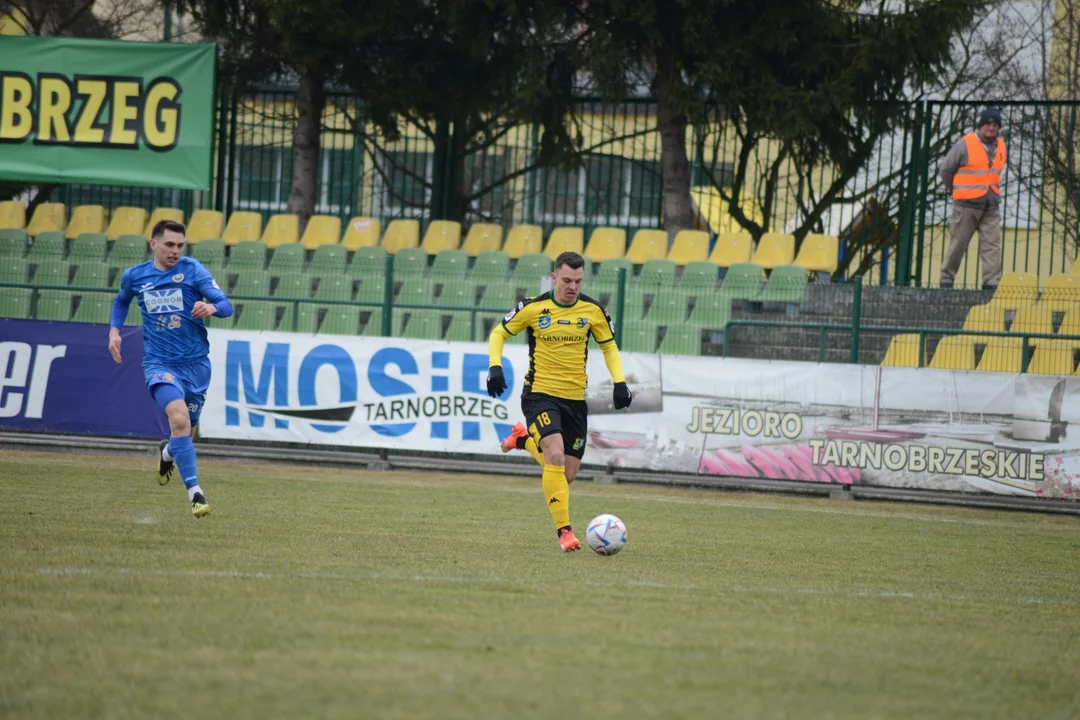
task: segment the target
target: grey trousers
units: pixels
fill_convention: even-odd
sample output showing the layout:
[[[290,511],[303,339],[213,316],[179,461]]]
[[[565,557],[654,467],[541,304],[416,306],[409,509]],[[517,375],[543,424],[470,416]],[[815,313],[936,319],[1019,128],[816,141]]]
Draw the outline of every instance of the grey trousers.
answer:
[[[951,241],[942,263],[940,281],[942,285],[951,285],[975,232],[979,233],[979,247],[983,285],[997,287],[1002,274],[1001,218],[999,209],[976,209],[953,204],[951,227]]]

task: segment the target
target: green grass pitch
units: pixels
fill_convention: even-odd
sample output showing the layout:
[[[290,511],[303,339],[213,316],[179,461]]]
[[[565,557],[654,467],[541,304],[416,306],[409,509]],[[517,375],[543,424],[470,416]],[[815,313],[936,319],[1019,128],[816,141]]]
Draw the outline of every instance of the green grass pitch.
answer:
[[[351,718],[1075,718],[1080,714],[1080,524],[1071,517],[587,483],[571,486],[572,519],[580,531],[598,513],[613,512],[628,524],[628,547],[616,557],[560,553],[536,478],[354,470],[281,464],[202,461],[199,471],[214,512],[203,520],[192,519],[180,482],[158,488],[149,456],[1,451],[0,458],[0,718],[334,717]]]

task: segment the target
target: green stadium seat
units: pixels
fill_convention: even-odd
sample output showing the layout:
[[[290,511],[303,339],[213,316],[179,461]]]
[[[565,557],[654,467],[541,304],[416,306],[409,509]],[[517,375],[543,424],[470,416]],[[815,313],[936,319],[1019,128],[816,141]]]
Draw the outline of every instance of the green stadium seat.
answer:
[[[369,313],[367,320],[360,334],[365,337],[382,337],[382,309],[377,309]],[[393,316],[392,319],[390,336],[393,336]]]
[[[29,265],[28,261],[20,259],[4,258],[0,263],[0,283],[26,283],[29,276]]]
[[[148,242],[143,235],[122,235],[113,242],[112,248],[107,259],[107,264],[112,267],[127,268],[141,263],[146,260],[149,252]]]
[[[402,337],[413,339],[441,340],[442,336],[442,317],[437,311],[412,309],[409,313],[409,317]]]
[[[720,290],[731,299],[752,300],[760,300],[764,283],[764,273],[761,266],[751,263],[734,263],[729,267]]]
[[[349,274],[356,277],[384,276],[387,254],[385,249],[380,246],[360,247],[355,252],[349,265]]]
[[[337,305],[328,307],[319,332],[323,334],[352,335],[358,335],[361,310],[359,307],[347,305]]]
[[[701,354],[701,330],[695,327],[679,326],[669,326],[666,331],[658,349],[659,354],[668,355],[688,355],[695,356]]]
[[[633,277],[633,266],[631,260],[624,258],[615,258],[599,263],[593,283],[596,293],[613,292],[618,285],[619,269],[625,269],[628,283]],[[584,290],[588,294],[588,287]]]
[[[718,292],[699,297],[687,323],[698,328],[722,331],[731,317],[731,297]]]
[[[323,300],[346,301],[352,299],[352,291],[353,279],[343,274],[337,275],[326,275],[320,278],[318,286],[315,292],[314,298],[318,300]]]
[[[627,352],[637,352],[652,353],[656,350],[658,329],[656,325],[646,322],[626,322],[623,328],[621,349]]]
[[[429,305],[433,304],[434,298],[434,283],[428,280],[420,278],[406,280],[402,285],[395,299],[395,305]]]
[[[104,263],[98,262],[84,262],[77,267],[71,282],[71,285],[75,287],[109,287],[110,267]]]
[[[277,328],[277,305],[271,301],[242,301],[240,312],[234,324],[232,329],[245,330],[273,331]]]
[[[33,290],[29,289],[24,289],[5,287],[0,287],[0,317],[19,319],[26,319],[30,318]]]
[[[78,306],[72,319],[73,322],[77,322],[97,324],[108,324],[111,320],[111,314],[114,296],[108,293],[83,293]]]
[[[356,297],[356,302],[377,303],[382,303],[385,299],[385,279],[381,276],[374,276],[362,278]]]
[[[306,253],[303,247],[299,244],[289,244],[280,246],[274,250],[270,260],[268,268],[273,276],[277,276],[303,268],[306,260]]]
[[[524,255],[519,259],[514,271],[514,278],[519,281],[524,280],[534,283],[540,278],[550,275],[553,263],[551,259],[545,255],[536,253]]]
[[[437,305],[444,306],[475,307],[476,303],[477,288],[471,280],[460,279],[455,281],[448,281],[443,283],[441,292],[436,302]]]
[[[235,284],[231,292],[236,295],[265,297],[270,295],[271,276],[268,271],[246,267],[238,276]]]
[[[514,307],[517,303],[517,292],[512,284],[505,282],[493,283],[486,285],[478,307],[486,308],[496,310],[500,310],[504,314]]]
[[[510,258],[505,252],[497,251],[483,252],[477,257],[472,270],[472,276],[477,279],[494,279],[499,280],[503,279],[509,274]]]
[[[311,263],[311,271],[315,273],[326,274],[324,273],[344,274],[347,268],[347,249],[338,243],[319,246],[313,253]]]
[[[646,288],[673,288],[676,283],[676,276],[677,266],[674,261],[663,259],[651,259],[644,263],[638,277],[638,286]]]
[[[393,273],[396,280],[408,278],[423,277],[427,271],[428,255],[425,250],[418,248],[400,248],[395,255],[393,263]]]
[[[807,280],[807,271],[804,267],[797,265],[781,265],[772,270],[761,299],[765,302],[770,302],[792,304],[799,304],[803,302]]]
[[[125,326],[138,326],[142,324],[142,314],[137,301],[133,300],[129,306],[127,315],[125,319]]]
[[[34,317],[38,320],[53,321],[68,321],[72,315],[72,307],[75,293],[69,291],[51,290],[39,291]]]
[[[465,312],[455,312],[451,314],[451,320],[444,339],[448,341],[465,342],[471,342],[478,339],[482,333],[483,327],[482,319],[477,313],[475,337],[472,325],[472,317],[473,313]]]
[[[67,240],[63,231],[45,231],[35,237],[28,254],[27,259],[33,262],[40,262],[48,260],[60,260],[65,258]]]
[[[624,304],[622,310],[622,319],[629,321],[638,321],[643,318],[645,311],[645,302],[646,294],[643,289],[631,286],[625,294]],[[607,305],[607,309],[612,316],[617,316],[619,312],[617,295],[613,295]]]
[[[312,334],[316,333],[318,328],[320,311],[327,307],[312,303],[298,303],[289,305],[279,327],[279,331],[293,331]]]
[[[689,291],[696,296],[701,291],[710,291],[716,289],[719,270],[719,266],[709,261],[692,261],[685,266],[680,281],[680,288]]]
[[[219,239],[208,239],[191,246],[191,256],[208,267],[212,264],[223,264],[226,256],[225,244],[223,240]]]
[[[104,233],[83,232],[72,242],[69,259],[74,262],[85,260],[94,261],[101,261],[105,260],[108,242]]]
[[[267,247],[262,241],[240,241],[229,253],[229,269],[251,269],[262,271],[266,265]]]
[[[435,256],[431,274],[432,278],[443,279],[464,278],[468,270],[468,256],[464,250],[443,250]]]
[[[21,258],[26,252],[28,244],[28,235],[26,231],[22,229],[12,228],[4,228],[0,230],[0,257],[13,257]]]
[[[312,280],[310,275],[299,270],[295,270],[279,277],[278,282],[273,294],[275,297],[286,298],[307,298],[311,297]]]
[[[681,325],[687,320],[689,296],[682,291],[671,289],[664,289],[653,296],[651,305],[648,310],[646,317],[649,321],[665,326]]]
[[[70,265],[67,261],[59,260],[54,261],[49,261],[38,264],[35,271],[33,282],[37,285],[52,285],[65,286],[69,285],[70,271]]]

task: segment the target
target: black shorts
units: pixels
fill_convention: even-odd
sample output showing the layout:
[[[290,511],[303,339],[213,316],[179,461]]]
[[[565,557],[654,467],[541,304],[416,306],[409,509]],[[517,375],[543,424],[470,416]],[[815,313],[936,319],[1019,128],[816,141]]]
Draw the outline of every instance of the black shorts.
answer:
[[[521,396],[521,406],[530,435],[539,446],[541,438],[557,433],[562,435],[564,444],[564,453],[569,456],[581,459],[584,453],[587,435],[587,403],[583,400],[569,400],[540,393],[526,392]]]

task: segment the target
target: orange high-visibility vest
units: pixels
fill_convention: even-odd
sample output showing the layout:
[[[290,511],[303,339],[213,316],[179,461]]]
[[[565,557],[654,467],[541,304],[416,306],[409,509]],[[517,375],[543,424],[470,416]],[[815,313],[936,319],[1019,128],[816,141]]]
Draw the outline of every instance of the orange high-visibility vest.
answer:
[[[1006,162],[1006,146],[1003,139],[998,138],[992,167],[989,163],[985,148],[976,132],[965,135],[968,158],[967,164],[959,168],[955,174],[952,194],[953,200],[969,200],[981,198],[991,191],[1000,195],[1000,178]]]

